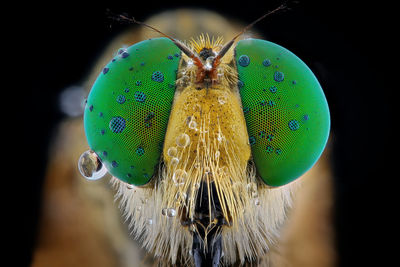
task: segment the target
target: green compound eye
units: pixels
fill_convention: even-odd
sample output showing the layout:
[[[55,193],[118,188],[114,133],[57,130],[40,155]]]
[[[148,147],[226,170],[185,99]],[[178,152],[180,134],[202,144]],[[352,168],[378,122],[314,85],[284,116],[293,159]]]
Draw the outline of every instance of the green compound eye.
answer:
[[[181,53],[178,47],[170,40],[166,38],[157,38],[138,43],[125,49],[120,49],[115,57],[103,69],[93,86],[88,97],[84,115],[84,127],[89,146],[98,156],[111,174],[121,180],[134,185],[142,185],[149,182],[159,161],[175,91],[175,81]]]
[[[267,41],[254,39],[247,39],[238,42],[235,51],[235,55],[239,79],[238,83],[254,161],[259,175],[266,184],[273,186],[280,186],[288,183],[297,178],[313,166],[320,156],[326,144],[329,135],[330,125],[330,118],[328,105],[320,84],[310,69],[296,56],[285,48]]]

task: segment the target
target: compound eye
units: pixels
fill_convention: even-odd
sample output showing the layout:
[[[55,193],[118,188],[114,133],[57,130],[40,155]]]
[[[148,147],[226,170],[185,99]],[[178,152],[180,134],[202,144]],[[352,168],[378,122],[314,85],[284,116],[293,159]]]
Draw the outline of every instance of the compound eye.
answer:
[[[90,148],[97,156],[112,175],[121,180],[134,185],[142,185],[148,183],[152,177],[159,162],[175,91],[176,75],[180,58],[180,50],[172,41],[166,38],[156,38],[135,44],[125,49],[120,49],[117,54],[103,69],[93,86],[88,97],[84,114],[84,126],[87,139]]]
[[[236,62],[239,79],[238,85],[240,92],[253,158],[258,174],[265,183],[271,186],[279,186],[289,183],[300,176],[315,164],[325,147],[330,132],[330,117],[328,105],[320,84],[312,72],[303,61],[286,49],[276,44],[267,41],[255,39],[247,39],[238,42],[235,51]]]

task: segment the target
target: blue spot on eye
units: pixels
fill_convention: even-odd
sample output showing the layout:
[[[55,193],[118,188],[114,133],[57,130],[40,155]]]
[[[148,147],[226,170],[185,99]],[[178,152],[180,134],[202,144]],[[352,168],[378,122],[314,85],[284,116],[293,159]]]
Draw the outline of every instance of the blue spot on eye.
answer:
[[[282,150],[278,148],[275,150],[275,152],[278,156],[279,155],[282,153]]]
[[[271,61],[268,59],[266,59],[262,62],[263,66],[267,67],[271,65]]]
[[[276,71],[274,74],[274,80],[278,82],[280,82],[284,80],[284,73],[279,71]]]
[[[128,89],[127,87],[124,91],[127,93],[130,91],[129,87]]]
[[[179,53],[175,53],[174,55],[175,57],[179,57],[181,55]]]
[[[113,117],[110,122],[109,127],[110,128],[112,132],[116,133],[120,133],[124,130],[126,126],[126,122],[124,118],[120,117]]]
[[[292,82],[293,85],[296,85],[297,83],[296,79],[295,81],[294,79]]]
[[[142,147],[138,147],[136,150],[136,154],[139,156],[145,155],[144,154],[145,152],[143,148]]]
[[[93,105],[90,105],[89,108],[90,111],[93,111]]]
[[[109,69],[110,68],[104,68],[102,72],[104,73],[102,74],[104,74],[108,73]]]
[[[268,102],[268,106],[272,106],[271,107],[275,105],[275,102],[271,100],[269,101]]]
[[[309,115],[307,114],[306,113],[303,117],[303,119],[307,121],[308,119],[309,121]]]
[[[250,63],[250,59],[247,55],[243,55],[241,56],[240,56],[238,61],[239,65],[243,67],[247,67]]]
[[[145,62],[141,62],[140,65],[143,66],[145,65]]]
[[[272,153],[274,149],[272,146],[268,145],[267,147],[266,145],[266,149],[267,153]]]
[[[244,83],[240,80],[239,79],[237,84],[239,89],[243,88],[244,87]]]
[[[173,56],[172,55],[168,55],[167,59],[172,60],[173,58]]]
[[[118,167],[118,164],[114,159],[114,161],[112,161],[111,165],[113,165],[111,166],[115,168]]]
[[[125,96],[123,95],[119,95],[116,100],[119,104],[123,104],[126,100]]]
[[[152,120],[151,119],[155,117],[155,116],[154,112],[149,112],[145,118],[145,122]]]
[[[256,140],[254,136],[250,136],[249,139],[249,141],[250,145],[254,145],[256,142]]]
[[[275,86],[271,86],[273,87],[270,87],[269,91],[270,89],[270,92],[275,93],[277,92],[277,87]]]
[[[160,72],[160,71],[157,71],[153,72],[152,76],[152,80],[157,82],[161,82],[160,83],[164,81],[164,77],[163,73]]]
[[[137,80],[135,84],[138,86],[141,86],[142,84],[142,83],[139,79],[138,82]]]
[[[300,125],[298,121],[296,120],[290,120],[288,124],[290,130],[294,131],[299,129]]]
[[[143,103],[146,99],[146,95],[142,92],[140,91],[136,91],[138,92],[135,92],[134,96],[136,101]]]
[[[104,135],[105,133],[105,129],[103,129],[100,131],[101,135]]]
[[[105,158],[108,154],[107,151],[103,151],[103,153],[102,153]]]

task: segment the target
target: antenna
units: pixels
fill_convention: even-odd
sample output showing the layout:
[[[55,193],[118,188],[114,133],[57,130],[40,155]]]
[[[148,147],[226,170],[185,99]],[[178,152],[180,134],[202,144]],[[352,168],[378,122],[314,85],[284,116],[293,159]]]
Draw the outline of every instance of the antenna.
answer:
[[[286,3],[284,3],[282,4],[273,10],[268,12],[257,19],[248,25],[230,41],[222,47],[220,51],[214,61],[215,61],[219,62],[222,57],[223,57],[233,44],[237,38],[243,34],[257,23],[266,17],[286,8],[288,8],[287,7]]]
[[[117,15],[117,20],[123,20],[135,23],[146,27],[149,28],[154,31],[169,39],[185,54],[193,60],[195,65],[202,69],[203,65],[203,64],[198,56],[195,55],[186,45],[172,37],[162,32],[154,27],[143,22],[137,20],[133,17],[128,17],[124,15],[120,14],[121,15]]]

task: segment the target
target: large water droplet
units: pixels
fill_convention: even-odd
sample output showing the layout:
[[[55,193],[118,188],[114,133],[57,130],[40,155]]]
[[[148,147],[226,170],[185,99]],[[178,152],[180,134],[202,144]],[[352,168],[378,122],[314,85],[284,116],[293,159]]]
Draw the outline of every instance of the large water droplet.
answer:
[[[106,175],[107,171],[107,170],[100,160],[94,152],[90,150],[83,152],[78,161],[78,168],[80,172],[86,179],[91,180],[96,180],[100,179]]]
[[[190,142],[190,138],[187,134],[183,133],[179,135],[176,140],[176,144],[181,147],[186,147]]]

